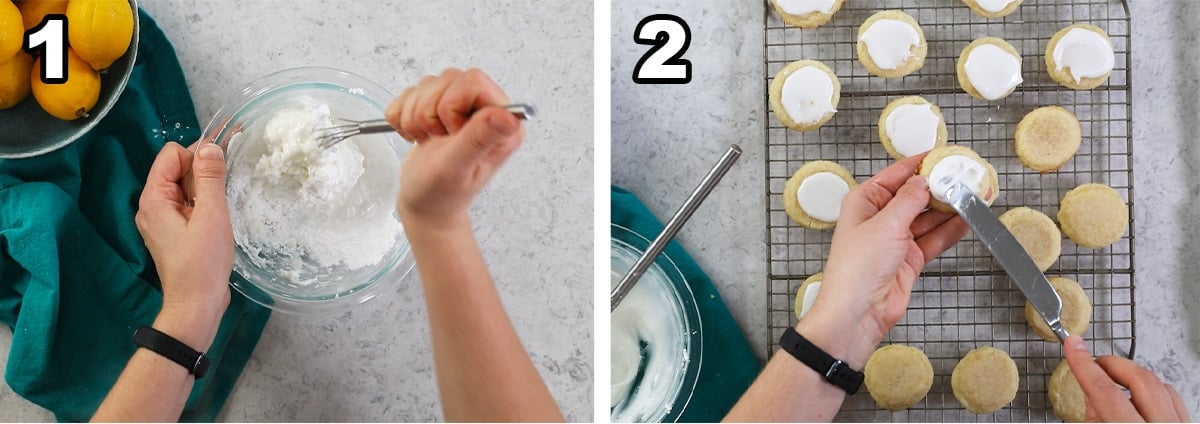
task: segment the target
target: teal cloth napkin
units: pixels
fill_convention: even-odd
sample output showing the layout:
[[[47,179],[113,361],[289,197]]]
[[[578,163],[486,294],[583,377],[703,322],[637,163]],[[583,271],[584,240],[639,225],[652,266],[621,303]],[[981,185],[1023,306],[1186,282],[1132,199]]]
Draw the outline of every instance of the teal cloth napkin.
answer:
[[[201,134],[186,82],[171,43],[150,17],[140,11],[140,42],[136,63],[125,91],[109,114],[90,133],[61,150],[30,159],[0,160],[0,320],[14,332],[4,379],[16,393],[53,412],[60,421],[84,421],[90,418],[136,349],[131,337],[135,327],[151,323],[161,306],[162,294],[154,265],[134,224],[138,199],[154,157],[167,140],[194,141]],[[207,353],[212,361],[209,375],[195,384],[181,419],[185,421],[214,421],[246,363],[269,316],[269,311],[234,292],[214,343]]]
[[[757,376],[762,367],[711,281],[705,273],[676,241],[671,241],[664,251],[675,263],[689,284],[697,303],[703,325],[703,361],[693,397],[679,418],[679,422],[719,422],[728,412]],[[635,195],[620,187],[614,185],[611,189],[611,222],[651,238],[660,233],[663,226]]]

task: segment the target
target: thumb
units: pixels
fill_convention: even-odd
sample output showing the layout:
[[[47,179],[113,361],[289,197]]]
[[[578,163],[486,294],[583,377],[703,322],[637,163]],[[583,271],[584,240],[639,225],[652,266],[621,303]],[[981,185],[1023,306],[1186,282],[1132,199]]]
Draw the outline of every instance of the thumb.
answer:
[[[912,176],[897,190],[896,194],[880,212],[877,216],[890,220],[900,228],[907,229],[920,213],[925,210],[929,202],[930,195],[927,181],[922,176]]]
[[[521,127],[520,121],[508,111],[498,107],[485,107],[475,112],[461,130],[450,148],[452,159],[456,164],[467,165],[478,161],[519,131]]]
[[[1072,373],[1085,395],[1087,406],[1095,410],[1100,417],[1107,421],[1141,421],[1140,417],[1133,408],[1131,403],[1116,383],[1099,364],[1095,361],[1085,345],[1083,339],[1077,335],[1072,335],[1065,340],[1063,346],[1064,354]]]
[[[195,202],[192,218],[205,220],[226,218],[228,214],[225,192],[226,165],[222,148],[214,144],[206,143],[198,148],[192,167]]]

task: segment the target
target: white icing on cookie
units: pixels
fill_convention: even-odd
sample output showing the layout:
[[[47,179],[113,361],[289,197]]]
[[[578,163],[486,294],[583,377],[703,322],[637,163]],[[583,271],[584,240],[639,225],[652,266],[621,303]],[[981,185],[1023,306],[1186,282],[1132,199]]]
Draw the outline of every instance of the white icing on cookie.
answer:
[[[800,16],[816,12],[829,14],[837,0],[775,0],[777,5],[787,14]]]
[[[834,91],[834,84],[828,73],[816,67],[806,66],[793,72],[787,76],[781,91],[781,102],[788,116],[794,121],[801,124],[810,124],[818,122],[826,114],[836,112],[832,99]]]
[[[965,60],[964,66],[967,78],[979,94],[987,100],[996,100],[1002,98],[1023,81],[1021,74],[1021,64],[1020,59],[996,45],[988,43],[979,45],[971,49]]]
[[[815,219],[826,222],[836,222],[838,218],[842,201],[850,190],[849,185],[840,177],[830,172],[819,172],[804,179],[797,190],[797,199],[800,207],[806,214]]]
[[[1072,28],[1059,39],[1052,54],[1057,70],[1067,68],[1077,84],[1084,78],[1090,78],[1103,77],[1113,70],[1115,59],[1113,47],[1105,36],[1094,31],[1082,28]]]
[[[939,125],[941,121],[929,103],[924,104],[904,104],[892,110],[885,120],[885,130],[895,151],[904,157],[908,157],[929,151],[935,147]]]
[[[978,196],[986,173],[984,166],[972,158],[961,155],[952,155],[944,158],[936,163],[929,176],[929,185],[932,197],[946,204],[950,202],[946,197],[947,190],[954,186],[955,182],[960,182]]]
[[[912,57],[911,48],[920,44],[920,37],[917,31],[913,26],[906,22],[894,19],[881,19],[871,24],[862,34],[861,39],[866,45],[868,54],[877,67],[883,69],[890,70],[898,68]]]

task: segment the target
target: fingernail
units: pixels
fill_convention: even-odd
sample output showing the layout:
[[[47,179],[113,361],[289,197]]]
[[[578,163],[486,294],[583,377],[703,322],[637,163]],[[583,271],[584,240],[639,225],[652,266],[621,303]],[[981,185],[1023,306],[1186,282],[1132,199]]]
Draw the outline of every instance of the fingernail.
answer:
[[[927,182],[925,178],[920,176],[913,176],[907,182],[915,187],[923,189],[927,187]]]
[[[222,149],[218,146],[214,144],[208,144],[201,147],[199,154],[201,158],[208,159],[220,159],[223,157],[223,153]]]
[[[1087,349],[1082,338],[1079,336],[1069,336],[1066,340],[1069,348],[1075,350],[1079,350],[1086,351]]]

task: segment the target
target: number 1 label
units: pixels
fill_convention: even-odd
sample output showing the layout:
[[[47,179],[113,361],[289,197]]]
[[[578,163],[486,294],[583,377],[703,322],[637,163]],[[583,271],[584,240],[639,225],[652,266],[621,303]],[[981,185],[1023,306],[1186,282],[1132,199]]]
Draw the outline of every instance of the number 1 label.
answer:
[[[65,15],[59,14],[50,14],[41,23],[27,31],[25,35],[23,49],[34,56],[41,54],[42,58],[40,70],[40,79],[47,84],[61,84],[66,82],[68,77],[66,73],[67,49],[65,41],[67,28],[67,19]]]
[[[654,46],[637,62],[633,72],[633,82],[641,84],[688,84],[692,77],[691,61],[681,58],[690,45],[690,29],[684,20],[676,16],[667,14],[656,14],[645,18],[635,27],[634,38],[635,43]]]

